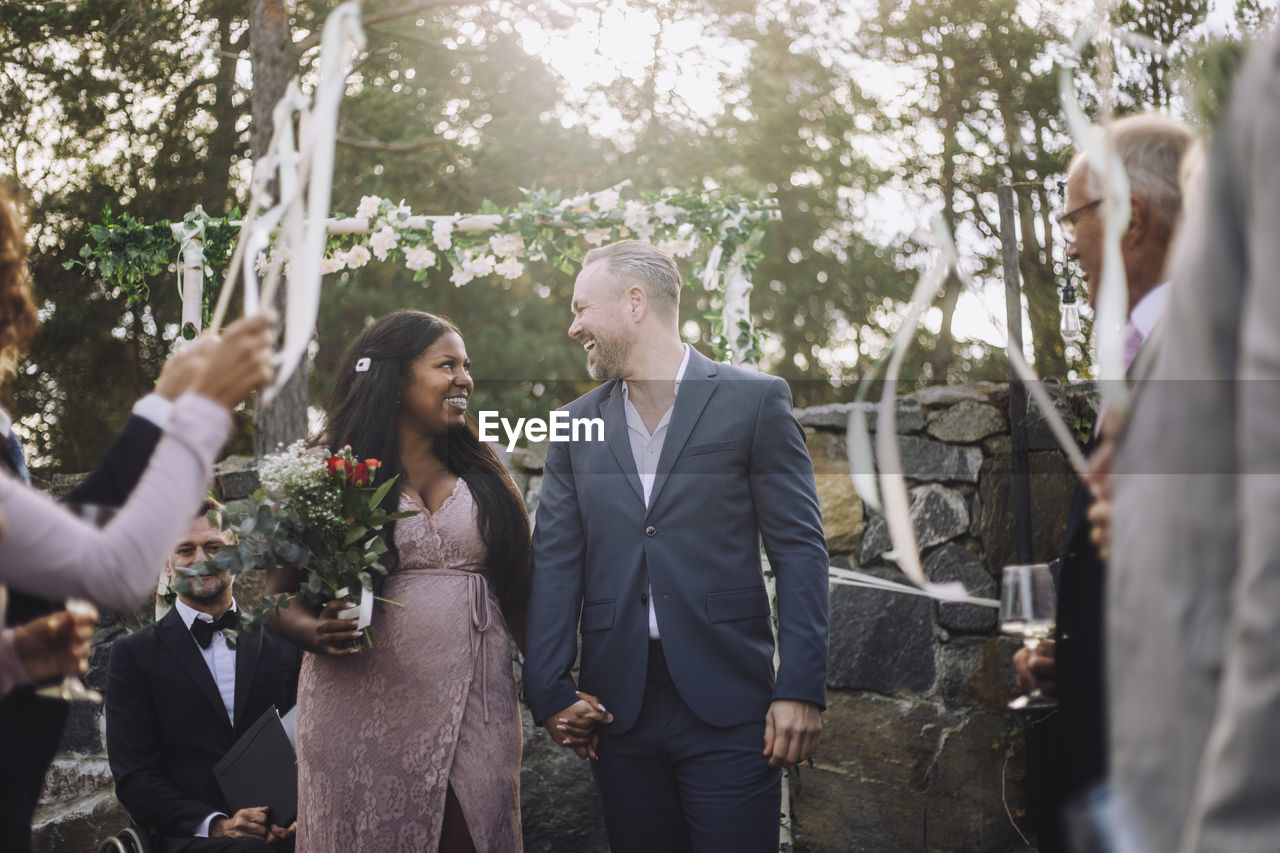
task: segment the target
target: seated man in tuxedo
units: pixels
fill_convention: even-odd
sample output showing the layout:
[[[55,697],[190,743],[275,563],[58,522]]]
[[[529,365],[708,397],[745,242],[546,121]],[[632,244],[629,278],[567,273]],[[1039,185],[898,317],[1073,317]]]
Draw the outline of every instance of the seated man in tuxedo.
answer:
[[[241,633],[232,649],[221,631],[237,620],[230,574],[222,573],[192,577],[189,591],[179,593],[174,609],[156,623],[116,642],[112,647],[106,696],[106,727],[108,755],[119,801],[136,821],[159,836],[160,853],[259,853],[292,848],[293,827],[283,828],[269,822],[266,806],[230,811],[213,774],[213,767],[273,703],[282,713],[295,704],[299,651],[267,630]],[[195,518],[174,551],[168,570],[192,565],[227,544],[227,534],[210,524],[204,512]]]

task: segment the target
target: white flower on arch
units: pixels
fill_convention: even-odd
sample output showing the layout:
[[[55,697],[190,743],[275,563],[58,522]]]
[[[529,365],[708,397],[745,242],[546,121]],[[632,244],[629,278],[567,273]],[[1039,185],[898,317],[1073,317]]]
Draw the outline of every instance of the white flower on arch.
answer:
[[[362,245],[358,244],[350,249],[346,255],[346,264],[348,268],[357,269],[366,265],[370,261],[371,255],[369,249]]]
[[[523,235],[518,233],[512,234],[497,234],[490,237],[489,242],[494,254],[503,258],[509,258],[524,250],[525,244]]]
[[[429,268],[435,265],[436,261],[436,255],[428,247],[419,245],[404,249],[404,252],[407,269],[416,271]]]
[[[355,218],[370,220],[375,217],[383,200],[380,197],[371,195],[362,197],[355,214]]]
[[[386,260],[390,250],[398,245],[398,236],[391,226],[385,224],[381,229],[370,236],[369,245],[374,255],[380,260]]]

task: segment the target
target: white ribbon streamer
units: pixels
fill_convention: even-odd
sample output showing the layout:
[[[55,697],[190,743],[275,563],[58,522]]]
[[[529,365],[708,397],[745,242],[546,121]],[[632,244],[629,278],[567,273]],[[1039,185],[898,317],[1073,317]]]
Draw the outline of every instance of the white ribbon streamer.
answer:
[[[741,327],[745,322],[748,336],[751,332],[750,296],[753,286],[744,271],[746,246],[738,246],[728,264],[725,274],[724,305],[722,316],[723,333],[732,353],[733,363],[740,365],[747,362],[751,346],[741,347],[736,343],[742,331]]]
[[[916,596],[926,597],[943,602],[968,604],[999,609],[1000,605],[998,600],[972,596],[967,594],[960,583],[932,584],[923,589],[918,587],[896,582],[858,571],[838,568],[833,566],[829,568],[829,579],[831,583]]]
[[[879,464],[878,479],[885,517],[893,548],[891,557],[912,582],[924,590],[930,586],[922,567],[911,518],[909,500],[898,444],[896,413],[896,387],[900,370],[921,317],[935,297],[948,269],[953,265],[954,251],[947,240],[931,271],[921,276],[912,292],[907,314],[894,337],[893,351],[888,364],[877,419],[876,451]],[[935,231],[945,233],[945,224],[940,217],[935,221]]]
[[[269,403],[292,375],[306,350],[315,328],[322,282],[321,267],[327,236],[327,220],[330,202],[339,104],[345,91],[346,67],[366,42],[360,25],[358,2],[348,2],[337,7],[328,17],[323,32],[318,84],[312,109],[303,114],[300,126],[303,135],[296,177],[299,184],[309,176],[305,202],[305,218],[302,204],[290,204],[285,217],[284,233],[276,251],[290,258],[283,343],[278,358],[280,367],[272,384],[264,393],[264,401]],[[281,192],[284,199],[286,191],[287,164],[281,163]]]
[[[1059,89],[1067,124],[1077,151],[1083,153],[1091,169],[1102,180],[1103,260],[1098,290],[1094,330],[1094,349],[1097,361],[1097,376],[1101,380],[1100,394],[1104,402],[1121,414],[1128,410],[1129,397],[1124,378],[1123,332],[1128,313],[1128,290],[1120,241],[1130,219],[1130,186],[1124,167],[1107,135],[1088,120],[1076,96],[1071,69],[1063,67],[1059,75]],[[1105,36],[1100,47],[1104,60],[1104,68],[1109,68],[1109,39],[1117,34],[1108,23],[1109,3],[1099,5],[1093,25],[1081,28],[1070,45],[1078,58],[1099,31]],[[1109,72],[1101,85],[1104,122],[1111,117]],[[1135,48],[1140,45],[1140,39],[1121,38]]]

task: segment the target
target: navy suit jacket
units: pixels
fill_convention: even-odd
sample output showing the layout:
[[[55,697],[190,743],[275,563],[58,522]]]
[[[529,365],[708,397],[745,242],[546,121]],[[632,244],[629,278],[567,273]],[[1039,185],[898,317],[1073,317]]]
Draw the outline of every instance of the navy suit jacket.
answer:
[[[297,648],[268,631],[241,634],[236,652],[235,722],[232,726],[214,680],[190,632],[175,609],[156,623],[116,642],[112,647],[106,696],[106,723],[108,756],[118,799],[133,819],[167,836],[186,837],[212,812],[231,813],[212,773],[213,767],[273,703],[282,714],[294,705],[300,656]]]
[[[605,441],[550,442],[533,537],[533,578],[528,614],[524,686],[533,717],[540,721],[577,701],[571,673],[581,636],[580,688],[599,697],[615,718],[601,733],[624,734],[635,722],[643,699],[648,649],[648,595],[651,588],[669,671],[681,696],[699,718],[710,725],[725,726],[763,720],[773,699],[793,699],[825,706],[828,611],[828,560],[811,462],[785,381],[710,360],[694,351],[675,401],[647,510],[629,441],[620,380],[606,383],[566,407],[572,418],[604,418]],[[780,665],[775,684],[770,606],[761,569],[761,537],[776,579]]]

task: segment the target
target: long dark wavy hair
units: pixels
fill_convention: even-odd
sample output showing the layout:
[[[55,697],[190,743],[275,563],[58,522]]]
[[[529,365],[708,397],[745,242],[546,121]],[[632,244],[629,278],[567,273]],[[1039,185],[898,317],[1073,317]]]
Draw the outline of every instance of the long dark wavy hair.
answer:
[[[375,457],[385,464],[375,471],[374,486],[401,472],[396,423],[401,389],[410,376],[411,364],[445,333],[461,334],[449,320],[424,312],[405,310],[386,315],[369,326],[357,337],[340,362],[337,381],[326,407],[326,429],[321,441],[333,452],[348,444],[359,458]],[[481,535],[487,550],[486,574],[509,623],[525,611],[529,592],[530,562],[530,526],[526,507],[508,472],[489,445],[480,441],[469,416],[464,426],[451,428],[436,438],[434,451],[451,473],[465,480],[476,501]],[[397,511],[403,478],[389,492],[382,505],[389,512]],[[392,523],[386,535],[394,567],[398,560]],[[368,370],[356,371],[356,363],[369,358]]]

